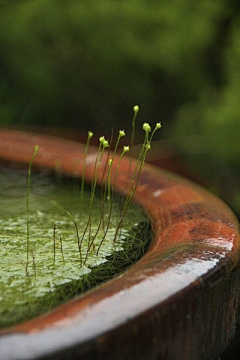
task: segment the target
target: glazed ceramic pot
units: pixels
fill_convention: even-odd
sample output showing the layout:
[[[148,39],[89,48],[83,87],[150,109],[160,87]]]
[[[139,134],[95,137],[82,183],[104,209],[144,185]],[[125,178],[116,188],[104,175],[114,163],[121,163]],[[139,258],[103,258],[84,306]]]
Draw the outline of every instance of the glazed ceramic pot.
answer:
[[[226,347],[234,335],[238,317],[240,277],[238,265],[239,241],[239,224],[232,212],[221,200],[202,188],[180,177],[146,164],[141,175],[134,200],[144,207],[152,222],[153,240],[146,254],[134,265],[121,275],[86,293],[69,301],[47,314],[1,331],[0,336],[0,360],[18,359],[172,359],[197,359],[216,359]],[[35,166],[53,170],[56,159],[62,159],[62,173],[69,176],[76,172],[76,165],[83,163],[83,146],[75,142],[49,136],[2,130],[0,134],[0,158],[2,162],[27,166],[35,144],[40,145],[40,150],[34,162]],[[129,175],[129,162],[126,158],[122,161],[117,182],[115,187],[124,193]],[[90,180],[97,151],[92,147],[87,158],[86,179]]]

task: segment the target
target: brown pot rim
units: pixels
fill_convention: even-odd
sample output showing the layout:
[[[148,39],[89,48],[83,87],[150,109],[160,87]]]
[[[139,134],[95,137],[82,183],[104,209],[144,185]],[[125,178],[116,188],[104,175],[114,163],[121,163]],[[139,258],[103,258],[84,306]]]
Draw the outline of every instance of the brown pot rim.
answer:
[[[135,200],[144,206],[152,221],[154,237],[149,250],[139,261],[123,274],[83,295],[69,301],[45,315],[1,331],[0,336],[0,359],[87,359],[92,358],[103,359],[180,359],[204,359],[217,357],[224,349],[233,337],[238,319],[239,297],[239,271],[238,267],[239,247],[239,223],[229,208],[218,198],[202,188],[178,176],[146,164],[143,169],[135,196]],[[34,162],[35,166],[44,167],[53,170],[57,159],[61,159],[62,172],[66,175],[71,176],[82,169],[84,146],[76,142],[51,136],[28,133],[19,131],[0,130],[0,161],[28,165],[35,144],[40,145],[40,150]],[[129,169],[129,159],[123,159],[115,189],[125,192]],[[91,148],[87,159],[86,178],[90,181],[97,149]],[[100,171],[99,183],[102,175]]]

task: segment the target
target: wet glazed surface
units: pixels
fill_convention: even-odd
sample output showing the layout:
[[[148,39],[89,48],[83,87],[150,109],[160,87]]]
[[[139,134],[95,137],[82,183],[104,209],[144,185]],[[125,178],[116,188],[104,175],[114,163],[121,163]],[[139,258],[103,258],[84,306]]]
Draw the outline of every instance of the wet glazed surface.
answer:
[[[235,217],[222,201],[199,187],[174,175],[146,165],[136,193],[136,200],[144,206],[153,221],[154,239],[150,248],[146,255],[120,277],[79,298],[67,303],[46,316],[18,326],[9,331],[3,332],[0,341],[1,348],[6,359],[20,358],[19,354],[28,358],[70,359],[77,354],[82,358],[115,359],[179,359],[179,353],[182,359],[213,359],[219,355],[233,336],[238,318],[239,296],[239,272],[238,268],[239,238],[239,224]],[[32,147],[37,143],[41,148],[36,160],[39,165],[54,168],[55,159],[62,158],[62,171],[69,175],[77,171],[76,165],[81,163],[81,145],[44,136],[32,137],[26,134],[2,133],[0,137],[0,157],[6,159],[11,151],[15,161],[28,162]],[[129,163],[125,159],[121,165],[121,169],[116,187],[124,192],[128,177]],[[94,150],[91,151],[85,176],[90,180],[93,168]],[[21,144],[23,150],[21,154],[14,152]],[[13,140],[13,145],[8,145]]]

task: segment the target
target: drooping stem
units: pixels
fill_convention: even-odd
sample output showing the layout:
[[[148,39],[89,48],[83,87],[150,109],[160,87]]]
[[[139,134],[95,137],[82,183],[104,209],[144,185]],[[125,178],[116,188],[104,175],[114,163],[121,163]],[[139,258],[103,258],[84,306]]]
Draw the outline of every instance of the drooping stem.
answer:
[[[57,201],[53,200],[51,200],[51,204],[53,205],[61,211],[69,216],[72,221],[74,225],[77,239],[78,245],[79,254],[80,260],[80,264],[82,264],[82,251],[81,253],[82,247],[82,243],[80,239],[78,227],[73,215],[68,211],[65,210],[63,206],[60,205]],[[56,243],[56,223],[54,224],[53,233],[53,239],[54,257],[54,264],[55,262]],[[62,239],[60,236],[60,246],[62,257],[63,263],[65,262],[64,258],[63,249]]]
[[[76,222],[73,216],[69,211],[65,211],[65,212],[71,219],[74,225],[77,239],[78,245],[79,254],[80,258],[80,265],[82,265],[82,257],[81,246],[82,246],[79,235],[78,227]]]

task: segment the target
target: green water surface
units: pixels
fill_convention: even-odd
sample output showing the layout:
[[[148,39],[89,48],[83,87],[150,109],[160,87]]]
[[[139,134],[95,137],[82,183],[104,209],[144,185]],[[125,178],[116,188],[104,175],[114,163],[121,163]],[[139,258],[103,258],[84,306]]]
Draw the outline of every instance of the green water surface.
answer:
[[[3,169],[0,172],[0,327],[8,326],[40,314],[53,308],[59,304],[118,273],[135,261],[144,253],[150,240],[149,221],[141,208],[135,205],[131,206],[124,221],[123,226],[114,241],[117,226],[119,222],[123,200],[117,195],[112,203],[110,223],[108,222],[110,210],[109,203],[105,202],[104,209],[101,198],[102,191],[99,189],[92,208],[90,226],[83,237],[84,231],[89,220],[89,209],[90,189],[85,190],[84,202],[80,200],[79,189],[79,181],[71,179],[56,179],[44,173],[39,173],[32,176],[30,199],[29,228],[29,250],[27,254],[26,171]],[[89,245],[94,237],[94,245],[89,250]]]

